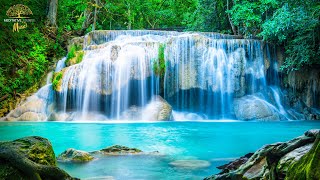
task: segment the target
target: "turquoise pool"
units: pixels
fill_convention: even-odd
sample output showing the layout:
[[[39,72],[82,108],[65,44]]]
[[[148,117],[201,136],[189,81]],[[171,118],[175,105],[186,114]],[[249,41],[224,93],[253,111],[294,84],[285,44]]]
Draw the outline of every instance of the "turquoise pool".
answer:
[[[320,128],[320,122],[305,121],[273,122],[228,122],[211,121],[207,122],[164,122],[142,123],[117,123],[111,122],[107,123],[77,122],[0,122],[0,141],[13,140],[22,137],[35,135],[47,138],[51,141],[56,154],[57,155],[66,149],[71,147],[76,149],[88,151],[98,150],[111,145],[117,144],[131,147],[135,147],[147,152],[152,151],[159,151],[161,155],[153,156],[129,156],[107,157],[83,164],[59,163],[59,166],[72,175],[79,178],[106,177],[111,176],[115,179],[201,179],[209,175],[219,172],[216,167],[229,161],[232,159],[254,151],[266,144],[281,141],[286,141],[302,134],[307,130],[316,128]],[[176,160],[187,160],[192,159],[204,160],[210,162],[210,167],[195,169],[181,168],[170,165],[170,163]]]

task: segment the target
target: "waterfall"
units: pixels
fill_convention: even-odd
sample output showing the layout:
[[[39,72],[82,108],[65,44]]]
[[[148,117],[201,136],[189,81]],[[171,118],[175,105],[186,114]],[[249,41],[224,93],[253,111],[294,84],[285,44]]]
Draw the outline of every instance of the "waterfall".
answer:
[[[52,100],[53,112],[48,119],[59,120],[105,120],[109,119],[116,120],[130,119],[141,120],[167,120],[176,118],[177,120],[232,119],[250,120],[255,119],[267,119],[278,120],[287,114],[280,100],[280,93],[276,59],[274,49],[262,41],[249,39],[240,39],[236,36],[213,33],[187,32],[183,33],[166,31],[149,31],[145,30],[135,31],[94,31],[87,34],[82,45],[83,57],[81,61],[71,64],[66,62],[70,60],[66,57],[57,62],[55,75],[60,74],[59,83],[55,82],[56,87],[55,91],[50,91]],[[267,88],[272,85],[277,88],[272,88],[273,96],[268,96]],[[46,85],[52,89],[50,85]]]

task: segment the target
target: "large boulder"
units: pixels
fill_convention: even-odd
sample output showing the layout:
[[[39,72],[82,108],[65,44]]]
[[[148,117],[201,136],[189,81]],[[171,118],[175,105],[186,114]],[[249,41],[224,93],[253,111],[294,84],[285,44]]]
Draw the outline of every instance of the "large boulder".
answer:
[[[292,164],[289,168],[287,173],[286,180],[295,179],[304,179],[309,180],[320,179],[320,159],[319,161],[320,153],[320,133],[318,133],[317,138],[314,143],[310,151],[307,153],[297,161],[293,163]]]
[[[160,96],[157,96],[153,98],[153,99],[145,108],[142,112],[142,118],[143,120],[160,121],[167,121],[172,119],[172,109],[171,105]]]
[[[234,112],[237,119],[242,120],[248,120],[267,121],[273,121],[280,120],[281,116],[275,107],[271,104],[255,96],[251,95],[248,95],[234,100]]]
[[[319,157],[320,149],[319,143],[320,139],[320,130],[309,130],[301,136],[286,142],[273,144],[264,146],[253,154],[248,160],[243,162],[237,169],[229,171],[222,172],[216,175],[210,177],[204,178],[208,180],[211,179],[221,180],[226,179],[267,179],[271,180],[284,179],[320,179],[320,174],[318,170],[320,167],[319,159],[315,157]]]
[[[139,120],[150,121],[167,121],[172,120],[172,108],[170,104],[160,96],[154,96],[151,101],[144,107],[143,108],[135,106],[131,106],[128,110],[124,111],[121,116],[121,119]]]
[[[94,159],[93,155],[92,157],[88,152],[78,150],[71,148],[69,148],[60,154],[57,158],[58,161],[67,162],[77,162],[81,163],[82,162],[86,162],[90,161]]]
[[[46,108],[46,103],[43,99],[39,98],[35,95],[31,97],[27,100],[27,101],[23,103],[15,109],[10,112],[4,119],[4,120],[9,121],[42,121],[46,119],[47,118],[45,113],[44,112],[45,106]]]
[[[64,171],[57,167],[57,165],[54,152],[50,142],[46,139],[41,137],[33,136],[31,137],[27,137],[7,142],[0,142],[0,179],[74,179]]]

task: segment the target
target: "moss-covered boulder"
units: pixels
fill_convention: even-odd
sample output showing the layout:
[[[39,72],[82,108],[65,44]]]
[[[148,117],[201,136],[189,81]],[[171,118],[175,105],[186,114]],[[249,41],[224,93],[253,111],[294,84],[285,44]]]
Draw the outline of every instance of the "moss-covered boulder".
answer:
[[[95,154],[112,155],[110,156],[118,155],[125,155],[140,154],[144,152],[140,150],[141,149],[126,147],[127,146],[116,145],[112,145],[114,146],[107,147],[98,151],[95,151],[91,153]]]
[[[57,167],[55,156],[51,143],[46,139],[41,137],[33,136],[31,137],[27,137],[7,142],[0,142],[0,179],[39,179],[74,179],[64,171]]]
[[[320,133],[318,133],[317,138],[312,147],[310,151],[304,155],[301,159],[296,162],[293,163],[289,168],[287,173],[286,180],[297,179],[311,180],[320,179]]]
[[[75,162],[79,163],[84,162],[88,162],[94,159],[93,155],[92,157],[88,152],[78,150],[71,148],[69,148],[60,154],[57,158],[58,161],[67,162]]]
[[[267,145],[263,147],[257,151],[246,161],[239,165],[237,169],[229,171],[223,171],[220,173],[204,179],[209,180],[215,179],[217,180],[232,179],[238,180],[245,179],[266,179],[270,180],[287,179],[319,179],[320,175],[319,171],[320,167],[319,154],[320,156],[320,147],[319,143],[320,135],[320,130],[310,130],[306,132],[305,131],[304,135],[283,143],[278,143]]]

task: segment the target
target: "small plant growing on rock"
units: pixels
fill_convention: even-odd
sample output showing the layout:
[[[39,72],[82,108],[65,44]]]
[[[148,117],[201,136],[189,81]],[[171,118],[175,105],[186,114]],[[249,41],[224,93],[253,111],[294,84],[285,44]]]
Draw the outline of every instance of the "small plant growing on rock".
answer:
[[[67,60],[66,58],[65,65],[68,66],[69,66],[80,63],[82,60],[84,55],[84,51],[80,49],[82,48],[81,47],[76,45],[72,45],[67,55]]]
[[[154,61],[153,62],[153,72],[158,76],[164,76],[166,68],[165,57],[164,53],[165,47],[164,43],[159,45],[158,54],[158,59]]]
[[[54,73],[52,84],[53,90],[57,91],[61,91],[61,87],[62,83],[63,72],[61,70],[60,72]]]

